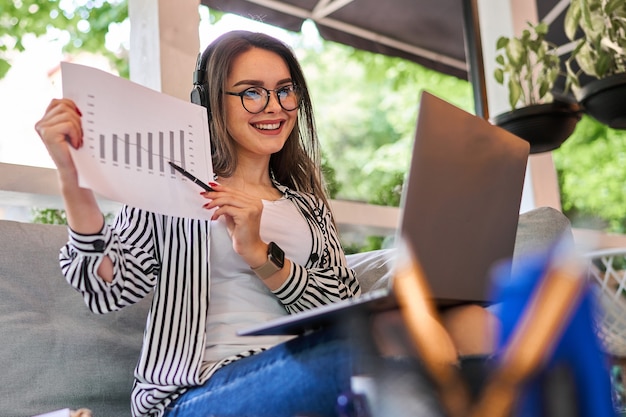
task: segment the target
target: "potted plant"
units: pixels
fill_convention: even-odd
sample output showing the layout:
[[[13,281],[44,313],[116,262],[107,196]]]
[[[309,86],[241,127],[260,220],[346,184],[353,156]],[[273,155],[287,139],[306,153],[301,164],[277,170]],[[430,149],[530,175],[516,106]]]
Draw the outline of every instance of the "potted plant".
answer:
[[[567,81],[576,95],[585,112],[612,128],[626,129],[626,58],[626,2],[622,0],[572,0],[565,16],[564,27],[566,35],[570,40],[575,41],[576,45],[566,63],[567,71]],[[579,77],[583,72],[591,81],[581,86]],[[576,71],[571,67],[574,61],[579,67]],[[582,37],[577,38],[582,32]]]
[[[560,72],[560,59],[555,45],[545,39],[548,32],[548,25],[543,22],[534,25],[528,22],[529,28],[524,30],[520,37],[499,37],[495,50],[501,51],[496,58],[497,67],[493,73],[497,82],[508,86],[510,106],[512,110],[494,117],[494,123],[528,141],[531,146],[531,153],[545,152],[558,148],[571,134],[580,118],[580,106],[573,100],[566,99],[564,93],[556,100],[552,91]]]

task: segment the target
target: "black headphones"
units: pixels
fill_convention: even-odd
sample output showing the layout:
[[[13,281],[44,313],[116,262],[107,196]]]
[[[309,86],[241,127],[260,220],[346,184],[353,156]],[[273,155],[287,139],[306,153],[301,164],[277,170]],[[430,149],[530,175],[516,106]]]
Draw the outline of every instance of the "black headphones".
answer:
[[[211,44],[203,53],[198,55],[196,66],[193,76],[193,88],[190,94],[191,102],[206,107],[209,119],[211,116],[209,101],[209,87],[206,67],[210,57],[214,48]]]

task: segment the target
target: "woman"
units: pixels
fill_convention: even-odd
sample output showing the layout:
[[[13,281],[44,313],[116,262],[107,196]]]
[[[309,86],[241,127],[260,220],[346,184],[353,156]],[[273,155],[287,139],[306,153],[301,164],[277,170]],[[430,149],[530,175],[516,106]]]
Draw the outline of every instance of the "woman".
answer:
[[[215,182],[210,184],[215,191],[204,193],[197,203],[212,211],[211,222],[164,216],[125,206],[112,227],[105,224],[92,192],[80,187],[68,147],[80,148],[83,143],[80,111],[70,99],[53,100],[36,128],[57,167],[71,235],[61,254],[61,267],[70,284],[82,293],[89,308],[98,313],[117,310],[154,292],[132,395],[133,415],[176,415],[190,412],[188,402],[194,405],[204,396],[201,408],[206,415],[294,415],[298,413],[332,414],[338,393],[349,388],[349,352],[338,338],[301,338],[261,355],[254,355],[284,340],[272,337],[237,338],[236,330],[284,315],[357,295],[361,292],[352,270],[347,267],[323,189],[311,102],[300,66],[287,46],[265,35],[238,31],[225,34],[213,43],[209,60],[212,146]],[[285,354],[286,349],[299,349],[311,364],[303,371],[289,365],[299,353]],[[317,375],[310,375],[309,370],[324,369]],[[281,391],[297,402],[290,403]],[[247,375],[240,383],[237,375]]]
[[[70,230],[68,243],[61,251],[61,267],[69,283],[83,294],[86,305],[97,314],[117,310],[154,293],[132,391],[132,415],[289,416],[303,415],[334,416],[338,395],[350,389],[350,379],[361,360],[360,351],[345,335],[330,329],[290,340],[274,337],[236,337],[237,330],[281,316],[361,294],[354,273],[347,265],[323,189],[311,102],[301,68],[289,47],[264,34],[236,31],[221,36],[205,51],[207,79],[201,79],[209,114],[215,181],[210,183],[214,191],[202,193],[198,202],[208,210],[210,222],[165,216],[130,207],[123,207],[113,226],[106,225],[92,192],[79,187],[77,173],[70,154],[70,146],[79,149],[83,143],[80,111],[69,99],[53,100],[36,128],[57,167]]]

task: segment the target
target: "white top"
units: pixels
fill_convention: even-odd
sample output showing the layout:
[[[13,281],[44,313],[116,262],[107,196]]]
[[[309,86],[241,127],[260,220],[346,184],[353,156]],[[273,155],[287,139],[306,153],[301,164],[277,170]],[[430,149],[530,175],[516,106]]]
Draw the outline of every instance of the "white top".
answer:
[[[209,310],[207,324],[207,335],[204,362],[214,363],[224,358],[243,351],[270,347],[291,338],[290,336],[237,336],[236,331],[289,314],[283,305],[262,282],[250,268],[232,248],[232,240],[228,234],[224,220],[211,221],[210,264],[211,278]],[[274,201],[263,201],[264,207],[261,219],[260,237],[267,243],[274,241],[284,250],[286,258],[302,266],[307,262],[312,246],[311,232],[307,223],[291,200],[284,198]],[[290,230],[285,233],[286,224]]]

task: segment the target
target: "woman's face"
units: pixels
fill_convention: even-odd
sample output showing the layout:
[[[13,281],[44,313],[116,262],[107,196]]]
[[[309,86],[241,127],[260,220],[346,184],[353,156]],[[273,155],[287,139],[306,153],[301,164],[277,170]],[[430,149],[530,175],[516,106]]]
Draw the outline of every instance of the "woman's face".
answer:
[[[243,107],[241,97],[232,95],[225,95],[225,108],[227,129],[238,145],[238,155],[247,154],[254,156],[268,156],[281,150],[295,125],[297,117],[297,109],[289,111],[283,109],[279,103],[275,92],[270,92],[270,98],[266,108],[257,114],[250,113]],[[264,49],[254,48],[241,54],[233,61],[230,73],[226,81],[226,91],[230,92],[239,93],[251,87],[262,87],[268,90],[272,90],[292,85],[291,74],[286,64],[280,56]]]

